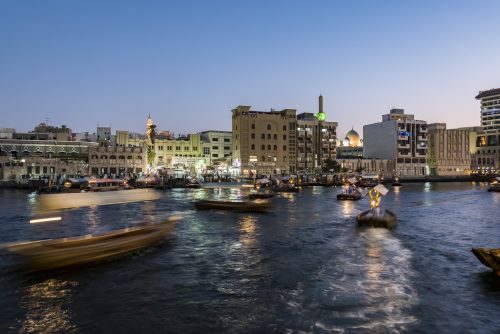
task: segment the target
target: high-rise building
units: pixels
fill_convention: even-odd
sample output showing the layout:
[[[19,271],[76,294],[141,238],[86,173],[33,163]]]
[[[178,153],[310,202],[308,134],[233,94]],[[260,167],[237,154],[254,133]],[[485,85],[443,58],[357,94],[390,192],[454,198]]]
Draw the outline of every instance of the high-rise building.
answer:
[[[428,125],[428,142],[427,161],[431,175],[447,176],[466,175],[470,174],[471,159],[470,144],[470,130],[465,128],[459,129],[446,129],[446,123],[433,123]]]
[[[303,171],[309,173],[321,172],[327,165],[328,160],[336,160],[336,130],[339,123],[326,121],[326,114],[323,110],[323,98],[320,94],[319,101],[319,110],[316,116],[311,113],[302,113],[297,115],[297,152],[296,156],[297,166],[297,171]]]
[[[474,144],[472,157],[473,163],[473,167],[476,172],[487,174],[496,174],[500,173],[500,88],[496,88],[485,91],[481,91],[475,98],[480,101],[481,106],[480,113],[480,117],[482,129],[474,132],[475,137],[475,141],[470,144]]]
[[[426,167],[427,141],[427,122],[420,120],[415,120],[413,115],[404,113],[404,109],[391,109],[389,114],[382,115],[382,122],[370,124],[363,127],[363,154],[364,158],[377,159],[391,159],[396,161],[396,167],[395,174],[405,176],[422,176],[428,174]]]
[[[279,111],[272,110],[268,112],[258,111],[251,111],[249,106],[239,106],[232,110],[232,147],[233,149],[232,164],[240,169],[240,173],[244,175],[265,174],[273,174],[290,173],[295,172],[296,158],[295,151],[297,122],[295,109],[286,109]]]

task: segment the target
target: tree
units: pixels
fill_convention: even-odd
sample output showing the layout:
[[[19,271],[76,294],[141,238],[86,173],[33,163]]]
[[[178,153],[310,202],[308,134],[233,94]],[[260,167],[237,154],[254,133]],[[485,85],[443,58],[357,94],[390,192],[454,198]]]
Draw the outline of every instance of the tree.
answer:
[[[331,170],[335,173],[339,173],[341,168],[340,167],[340,166],[336,160],[328,159],[327,161],[326,159],[326,164],[324,168],[323,169],[324,172],[328,172]]]

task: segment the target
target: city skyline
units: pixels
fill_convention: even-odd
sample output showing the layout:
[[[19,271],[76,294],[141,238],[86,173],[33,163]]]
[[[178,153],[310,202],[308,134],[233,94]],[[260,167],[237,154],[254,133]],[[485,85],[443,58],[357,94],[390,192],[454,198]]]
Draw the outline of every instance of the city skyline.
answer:
[[[1,3],[0,22],[0,107],[4,116],[0,126],[26,131],[48,118],[53,126],[67,125],[76,132],[95,131],[96,125],[144,133],[146,117],[150,114],[160,130],[170,130],[176,134],[231,129],[231,110],[239,105],[252,105],[252,111],[291,108],[301,112],[318,112],[317,97],[322,93],[328,121],[339,122],[338,137],[342,138],[352,127],[361,134],[363,125],[376,122],[393,107],[403,108],[408,113],[429,123],[444,122],[451,128],[480,125],[480,105],[474,98],[479,91],[497,88],[500,71],[496,59],[500,47],[491,43],[500,27],[495,15],[500,8],[498,1],[421,3],[416,4],[393,2],[378,4],[359,1],[353,4],[321,1],[310,3],[272,1],[268,2],[167,3],[99,2],[71,3],[52,1],[45,2]]]

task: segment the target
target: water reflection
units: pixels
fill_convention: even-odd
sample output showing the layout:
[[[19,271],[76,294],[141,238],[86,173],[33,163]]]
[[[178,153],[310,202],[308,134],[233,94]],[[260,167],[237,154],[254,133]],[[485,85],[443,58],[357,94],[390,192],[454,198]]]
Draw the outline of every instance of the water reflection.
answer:
[[[416,304],[418,297],[411,283],[413,273],[410,262],[411,258],[411,252],[403,247],[398,239],[385,229],[368,229],[360,234],[366,242],[366,258],[364,279],[358,282],[359,291],[367,296],[370,305],[362,312],[367,321],[358,327],[373,330],[405,330],[407,326],[418,320],[413,316],[409,315],[410,308]],[[380,313],[385,315],[380,317]]]
[[[21,300],[21,305],[26,311],[25,319],[21,321],[20,333],[57,333],[68,332],[76,328],[71,322],[71,314],[67,308],[71,301],[72,290],[77,286],[77,283],[72,281],[66,281],[55,279],[49,279],[42,282],[33,284],[26,289],[25,294]]]
[[[347,218],[352,217],[355,207],[355,205],[353,201],[342,201],[342,212],[344,217]]]

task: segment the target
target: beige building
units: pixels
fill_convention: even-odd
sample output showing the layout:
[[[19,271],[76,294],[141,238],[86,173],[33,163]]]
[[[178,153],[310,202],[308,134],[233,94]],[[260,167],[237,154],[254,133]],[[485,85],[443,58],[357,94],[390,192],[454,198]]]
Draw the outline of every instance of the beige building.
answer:
[[[427,161],[431,175],[447,176],[466,175],[470,174],[471,161],[470,134],[468,129],[446,129],[446,123],[434,123],[428,125],[428,136],[427,140],[428,144],[427,157]]]
[[[200,172],[203,161],[203,145],[200,134],[192,134],[172,139],[162,136],[157,136],[154,143],[155,155],[153,166],[148,166],[152,169],[163,168],[178,168],[188,170],[192,172]],[[130,134],[126,131],[117,131],[116,136],[117,146],[130,147],[144,147],[146,139],[140,136]]]
[[[126,174],[138,174],[146,172],[147,162],[147,152],[145,147],[131,147],[119,146],[107,147],[102,146],[91,148],[89,152],[89,174],[96,177],[106,175],[109,177],[114,176],[122,176]]]
[[[234,166],[240,169],[240,173],[244,175],[257,174],[270,174],[293,173],[296,169],[296,131],[297,125],[295,109],[286,109],[279,111],[272,110],[268,112],[258,111],[251,111],[249,106],[239,106],[232,110],[232,143],[233,153],[232,162]]]

